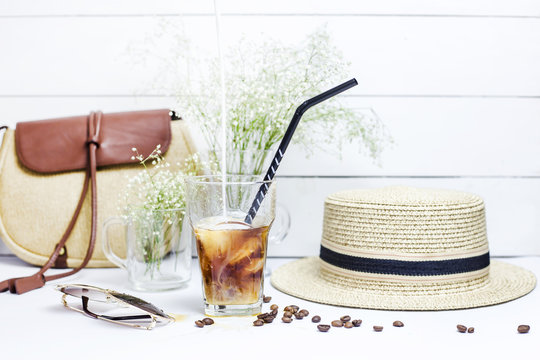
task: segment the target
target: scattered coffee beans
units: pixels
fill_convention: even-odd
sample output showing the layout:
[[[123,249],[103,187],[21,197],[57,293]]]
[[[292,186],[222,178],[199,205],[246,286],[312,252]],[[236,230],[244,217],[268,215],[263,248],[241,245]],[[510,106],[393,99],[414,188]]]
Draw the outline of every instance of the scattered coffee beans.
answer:
[[[263,302],[265,303],[269,303],[271,301],[272,297],[270,296],[264,296],[263,298]]]
[[[195,320],[195,325],[200,328],[204,327],[204,325],[205,325],[203,321],[199,320],[197,320],[196,322]]]
[[[457,330],[461,333],[465,333],[467,331],[467,327],[463,325],[457,325]]]
[[[320,332],[328,332],[331,327],[329,326],[331,325],[321,325],[323,324],[317,326],[317,327]]]
[[[332,326],[335,327],[344,327],[348,329],[355,327],[360,327],[362,323],[362,319],[351,320],[350,315],[344,315],[338,320],[331,321],[331,325],[319,324],[316,328],[321,332],[328,332]],[[299,310],[299,307],[295,305],[289,305],[284,308],[282,320],[283,323],[291,323],[293,320],[293,314],[296,319],[300,320],[309,315],[309,311],[305,309]],[[273,303],[270,307],[271,311],[257,315],[258,319],[253,322],[253,326],[262,326],[266,323],[272,323],[278,313],[279,306]],[[200,328],[205,326],[214,324],[214,320],[210,318],[203,318],[205,319],[195,321],[195,325]],[[457,324],[457,331],[461,333],[475,333],[475,327],[466,327],[465,325]],[[528,333],[530,329],[530,325],[519,325],[517,329],[518,333]],[[395,327],[404,327],[404,322],[397,320],[391,324]],[[312,323],[319,323],[321,319],[320,315],[316,315],[311,318]],[[376,332],[382,332],[384,327],[375,325],[372,329]],[[271,296],[265,296],[262,302],[267,303],[271,301]]]
[[[341,327],[343,326],[343,322],[339,320],[335,320],[331,322],[331,325],[335,327]]]
[[[214,324],[214,320],[210,318],[206,318],[202,319],[202,322],[206,325],[210,325]]]
[[[519,325],[517,329],[518,333],[528,333],[530,329],[530,326],[528,325]]]

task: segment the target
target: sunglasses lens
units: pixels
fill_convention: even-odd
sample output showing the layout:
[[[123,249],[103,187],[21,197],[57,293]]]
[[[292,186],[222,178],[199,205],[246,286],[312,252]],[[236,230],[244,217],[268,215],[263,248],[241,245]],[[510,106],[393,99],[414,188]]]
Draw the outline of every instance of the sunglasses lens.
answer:
[[[119,323],[132,326],[136,326],[146,328],[152,324],[152,318],[147,314],[134,307],[122,307],[117,304],[113,303],[99,302],[89,301],[86,310],[84,309],[82,301],[76,298],[69,298],[67,299],[69,307],[70,307],[84,313],[89,312],[102,318]],[[82,296],[86,296],[84,293]]]
[[[151,314],[161,317],[167,318],[169,316],[152,304],[145,301],[139,298],[126,294],[119,293],[115,292],[110,292],[114,297],[121,300],[126,303],[132,306],[140,309]]]
[[[64,293],[80,298],[83,296],[89,297],[88,298],[93,301],[104,302],[108,302],[108,295],[104,292],[88,287],[82,287],[74,285],[74,286],[69,285],[59,289]]]

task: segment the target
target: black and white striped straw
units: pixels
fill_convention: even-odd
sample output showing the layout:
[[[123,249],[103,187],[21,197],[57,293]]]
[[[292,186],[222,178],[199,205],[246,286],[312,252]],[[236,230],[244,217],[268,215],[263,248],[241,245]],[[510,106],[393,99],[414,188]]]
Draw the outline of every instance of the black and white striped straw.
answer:
[[[280,144],[268,169],[261,185],[251,206],[249,211],[244,220],[245,223],[251,224],[257,213],[269,188],[269,184],[265,181],[271,181],[274,177],[298,124],[304,112],[313,106],[355,86],[358,84],[355,78],[339,85],[304,102],[297,108]]]

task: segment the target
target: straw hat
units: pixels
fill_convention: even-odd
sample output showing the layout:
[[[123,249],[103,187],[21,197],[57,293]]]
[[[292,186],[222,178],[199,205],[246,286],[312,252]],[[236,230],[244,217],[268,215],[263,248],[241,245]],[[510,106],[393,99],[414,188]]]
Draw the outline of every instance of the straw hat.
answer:
[[[469,308],[496,304],[512,300],[527,294],[536,286],[535,276],[529,271],[519,267],[490,259],[486,232],[484,203],[480,197],[464,192],[403,187],[385,187],[387,188],[343,191],[331,195],[326,198],[320,256],[302,259],[286,264],[274,271],[271,280],[274,287],[288,294],[316,302],[352,307],[397,310],[440,310]]]

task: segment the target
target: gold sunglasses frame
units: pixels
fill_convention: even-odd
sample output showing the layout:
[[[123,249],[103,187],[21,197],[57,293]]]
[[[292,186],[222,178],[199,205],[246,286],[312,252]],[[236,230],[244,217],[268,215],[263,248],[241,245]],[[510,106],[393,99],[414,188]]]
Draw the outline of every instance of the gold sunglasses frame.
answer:
[[[152,330],[158,322],[163,322],[170,323],[175,321],[172,317],[165,317],[154,314],[131,304],[114,295],[115,291],[107,289],[103,289],[95,286],[79,284],[64,284],[60,285],[57,285],[55,289],[63,293],[62,299],[62,304],[67,308],[78,312],[90,317],[121,325],[148,330]],[[149,316],[151,318],[151,322],[148,326],[144,326],[137,324],[132,324],[108,318],[101,315],[91,313],[87,308],[88,312],[74,307],[68,304],[67,297],[70,296],[81,299],[83,303],[83,307],[86,306],[85,301],[88,302],[89,298],[84,296],[80,297],[66,293],[63,290],[69,287],[74,287],[76,288],[93,290],[105,294],[106,298],[105,303],[116,303],[124,307],[135,308]],[[94,301],[101,302],[98,300],[92,300]]]

